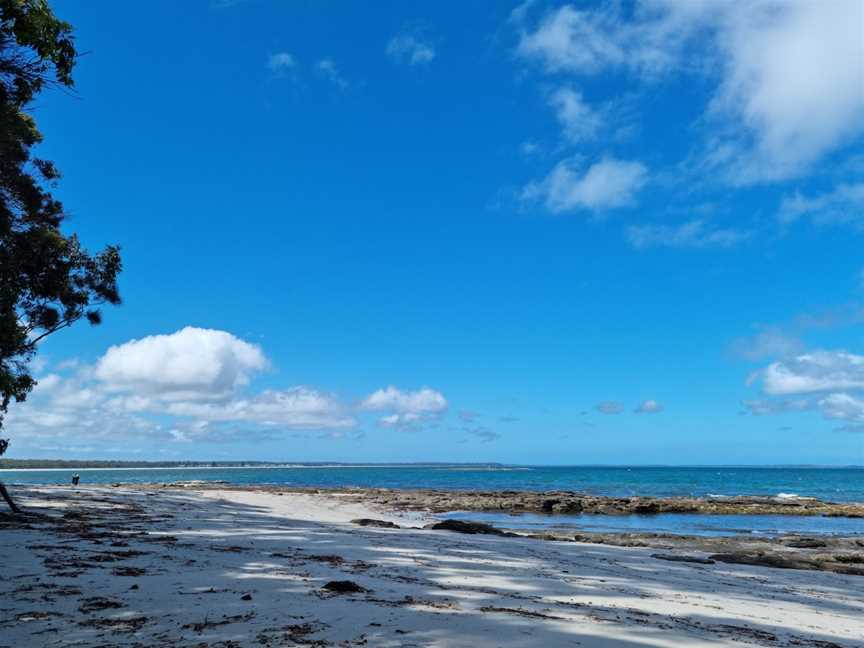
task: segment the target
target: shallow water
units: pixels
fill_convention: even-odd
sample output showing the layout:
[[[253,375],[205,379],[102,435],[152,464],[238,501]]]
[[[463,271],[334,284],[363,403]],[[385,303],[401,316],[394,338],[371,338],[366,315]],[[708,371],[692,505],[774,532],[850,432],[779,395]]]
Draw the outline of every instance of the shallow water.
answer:
[[[553,515],[531,514],[512,515],[497,513],[471,512],[444,513],[440,518],[480,521],[499,527],[541,532],[545,530],[558,529],[569,531],[601,532],[662,533],[715,537],[745,534],[769,536],[788,534],[821,535],[864,535],[864,519],[848,518],[830,518],[814,516],[766,515],[735,515],[669,514],[612,516],[606,515]]]
[[[814,497],[830,501],[864,501],[864,468],[685,467],[563,467],[519,466],[486,468],[462,466],[338,466],[334,467],[111,469],[78,470],[83,483],[142,482],[166,482],[188,480],[220,480],[247,485],[266,484],[320,487],[345,487],[426,488],[468,490],[572,490],[600,495],[633,496],[777,495],[783,493]],[[0,470],[0,479],[10,483],[51,484],[69,483],[73,470]]]

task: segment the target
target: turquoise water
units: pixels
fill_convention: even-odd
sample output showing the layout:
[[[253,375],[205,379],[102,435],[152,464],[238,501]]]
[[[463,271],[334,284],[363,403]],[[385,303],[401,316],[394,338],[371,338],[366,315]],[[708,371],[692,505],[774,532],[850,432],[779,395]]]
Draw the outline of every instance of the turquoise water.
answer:
[[[483,468],[462,466],[340,466],[331,467],[164,469],[111,469],[79,470],[82,483],[141,482],[164,482],[188,480],[219,480],[246,485],[262,484],[321,487],[345,487],[426,488],[468,490],[570,490],[609,496],[650,496],[765,495],[792,494],[839,502],[864,501],[864,468],[686,467],[547,467],[532,466]],[[14,484],[64,484],[69,482],[74,470],[0,470],[0,480]]]
[[[746,534],[769,536],[787,534],[822,535],[864,535],[864,519],[848,518],[828,518],[816,516],[769,515],[727,515],[671,514],[610,516],[606,515],[556,515],[528,514],[512,515],[497,513],[483,513],[471,511],[448,513],[447,518],[485,522],[498,527],[540,532],[549,529],[611,533],[621,532],[638,533],[662,533],[716,537]]]

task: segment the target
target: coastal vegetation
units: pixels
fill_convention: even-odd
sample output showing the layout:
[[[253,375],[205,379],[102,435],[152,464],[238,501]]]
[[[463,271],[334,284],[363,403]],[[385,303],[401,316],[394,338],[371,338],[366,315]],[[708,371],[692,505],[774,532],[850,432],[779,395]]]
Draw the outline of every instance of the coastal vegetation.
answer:
[[[25,400],[36,384],[30,364],[42,339],[83,319],[94,325],[101,323],[100,305],[121,303],[116,278],[122,266],[118,247],[112,245],[93,255],[83,248],[76,236],[63,231],[68,214],[51,192],[61,174],[51,161],[37,157],[34,151],[43,139],[31,111],[35,100],[44,89],[53,87],[71,91],[74,84],[72,72],[78,56],[70,25],[56,17],[45,0],[1,0],[0,5],[0,429],[10,402]],[[1,483],[0,493],[14,511],[15,506]],[[0,455],[8,449],[8,439],[0,445]]]

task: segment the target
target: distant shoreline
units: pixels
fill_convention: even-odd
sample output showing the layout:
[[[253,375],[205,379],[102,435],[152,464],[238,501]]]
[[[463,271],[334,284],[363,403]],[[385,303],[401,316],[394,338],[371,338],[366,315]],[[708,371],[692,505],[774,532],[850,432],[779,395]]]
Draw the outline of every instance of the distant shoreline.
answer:
[[[637,469],[789,469],[814,470],[864,470],[864,465],[776,464],[590,464],[511,464],[491,462],[463,463],[458,462],[354,463],[332,462],[227,462],[223,464],[216,462],[190,462],[174,463],[121,461],[115,462],[99,460],[83,460],[81,464],[71,463],[59,465],[63,460],[0,459],[0,473],[8,471],[35,471],[92,470],[216,469],[317,468],[430,468],[499,469],[570,468]],[[40,461],[44,461],[44,465],[39,465]]]

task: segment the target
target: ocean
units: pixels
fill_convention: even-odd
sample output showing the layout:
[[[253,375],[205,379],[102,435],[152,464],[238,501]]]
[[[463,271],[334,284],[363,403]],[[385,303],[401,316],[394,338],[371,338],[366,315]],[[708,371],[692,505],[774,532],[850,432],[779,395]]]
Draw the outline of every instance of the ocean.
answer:
[[[119,482],[147,483],[192,480],[218,480],[240,485],[276,485],[322,487],[347,487],[422,488],[476,490],[570,490],[606,496],[676,496],[795,495],[839,502],[864,501],[864,468],[784,467],[653,467],[563,466],[496,466],[490,467],[453,465],[405,466],[372,465],[368,466],[313,466],[226,468],[185,468],[0,470],[0,480],[13,484],[68,484],[73,472],[79,472],[83,483],[101,484]]]
[[[0,470],[0,479],[8,484],[68,484],[74,471],[81,474],[81,484],[143,483],[197,480],[216,480],[241,485],[275,485],[317,487],[349,487],[420,488],[475,490],[570,490],[606,496],[729,496],[744,495],[817,497],[822,500],[840,502],[864,502],[864,468],[784,467],[695,467],[499,466],[488,467],[447,465],[419,466],[310,466],[231,468],[188,468]],[[715,516],[666,514],[649,516],[522,516],[518,518],[470,513],[471,517],[513,527],[566,526],[584,530],[673,532],[715,535],[739,533],[821,533],[864,534],[864,519],[804,518],[793,516]]]

